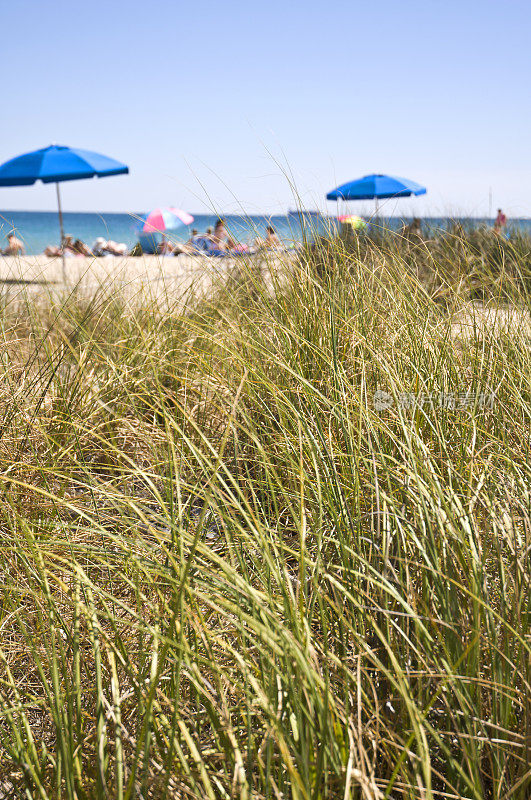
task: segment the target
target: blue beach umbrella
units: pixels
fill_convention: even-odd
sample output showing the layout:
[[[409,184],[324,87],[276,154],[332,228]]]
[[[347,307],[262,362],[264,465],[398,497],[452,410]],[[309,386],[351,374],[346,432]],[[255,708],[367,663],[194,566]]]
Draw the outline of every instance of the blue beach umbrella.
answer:
[[[378,199],[409,197],[413,195],[418,196],[426,193],[426,188],[415,182],[408,179],[379,174],[372,174],[344,184],[338,187],[327,194],[327,199],[339,201],[375,199],[376,203],[376,214],[378,211]]]
[[[125,164],[100,154],[90,151],[58,145],[54,145],[18,156],[0,165],[0,187],[32,185],[39,180],[45,183],[55,183],[56,187],[61,237],[61,243],[64,239],[63,220],[59,186],[59,182],[97,177],[103,177],[129,173],[129,168]]]

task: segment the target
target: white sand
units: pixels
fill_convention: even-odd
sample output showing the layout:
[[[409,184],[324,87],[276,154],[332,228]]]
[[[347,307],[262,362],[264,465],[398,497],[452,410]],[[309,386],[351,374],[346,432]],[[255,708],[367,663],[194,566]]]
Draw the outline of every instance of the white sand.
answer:
[[[130,257],[71,257],[65,259],[64,274],[62,259],[40,256],[0,257],[0,291],[5,299],[12,301],[30,296],[36,298],[69,294],[74,290],[81,296],[91,296],[102,290],[124,293],[129,298],[161,300],[169,297],[173,302],[188,294],[202,294],[219,278],[227,275],[235,269],[267,270],[279,262],[279,256],[263,255],[241,257],[237,259],[182,255],[175,257],[150,256]]]
[[[520,336],[527,337],[531,336],[531,316],[528,311],[509,306],[486,306],[479,302],[470,302],[453,317],[451,330],[453,338],[464,339],[470,339],[478,336],[508,334],[515,337]]]

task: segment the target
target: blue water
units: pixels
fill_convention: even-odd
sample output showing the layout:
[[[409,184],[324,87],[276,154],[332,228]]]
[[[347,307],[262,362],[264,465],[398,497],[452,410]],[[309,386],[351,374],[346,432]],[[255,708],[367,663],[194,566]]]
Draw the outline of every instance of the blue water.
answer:
[[[105,213],[101,214],[66,212],[63,215],[65,233],[72,234],[74,238],[79,238],[91,246],[98,237],[126,243],[129,248],[137,242],[137,230],[141,214]],[[1,242],[12,228],[24,242],[28,254],[41,253],[48,244],[59,244],[60,236],[57,212],[0,211],[0,249],[4,246]],[[228,215],[224,217],[227,227],[238,241],[249,244],[258,236],[264,237],[267,225],[272,224],[281,238],[287,241],[299,240],[302,236],[298,218],[291,219],[286,216],[252,216],[248,217]],[[191,227],[184,226],[167,234],[170,241],[186,241],[190,237],[192,228],[197,228],[201,233],[214,226],[218,216],[197,214]],[[318,226],[320,233],[323,226]]]
[[[97,237],[124,242],[131,248],[137,240],[136,232],[141,214],[105,213],[86,213],[64,212],[64,233],[69,233],[91,246]],[[59,244],[59,224],[56,212],[0,211],[0,249],[8,232],[13,229],[24,242],[28,254],[41,253],[48,244]],[[243,243],[250,243],[258,236],[264,236],[267,225],[272,224],[280,237],[287,242],[298,241],[303,238],[299,218],[295,216],[245,216],[226,215],[225,219],[228,228],[236,239]],[[215,224],[216,216],[197,214],[192,227],[202,232]],[[192,229],[184,226],[168,235],[172,241],[187,241]],[[313,232],[324,233],[327,226],[326,218],[320,221],[311,218],[309,226]],[[425,218],[421,221],[429,227],[444,227],[449,221],[441,218]],[[511,220],[511,225],[531,233],[531,219]],[[393,229],[397,229],[407,220],[395,217],[382,219],[383,223]],[[493,225],[493,220],[476,219],[465,223]]]

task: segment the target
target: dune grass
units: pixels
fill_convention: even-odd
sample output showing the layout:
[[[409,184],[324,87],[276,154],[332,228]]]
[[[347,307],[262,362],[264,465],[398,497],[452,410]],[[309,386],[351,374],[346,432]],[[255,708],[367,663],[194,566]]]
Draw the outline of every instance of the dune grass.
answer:
[[[529,240],[506,244],[491,235],[453,232],[430,243],[346,238],[320,242],[280,269],[260,272],[249,263],[187,309],[168,298],[162,311],[147,298],[132,309],[110,287],[89,301],[77,297],[4,305],[0,312],[2,351],[0,470],[1,509],[0,794],[20,798],[292,798],[296,800],[403,798],[527,798],[531,788],[530,461]],[[509,329],[485,325],[479,301],[501,311],[509,302],[518,312]],[[466,337],[456,334],[455,318],[465,308],[477,319]],[[375,404],[375,391],[384,392],[384,409]]]

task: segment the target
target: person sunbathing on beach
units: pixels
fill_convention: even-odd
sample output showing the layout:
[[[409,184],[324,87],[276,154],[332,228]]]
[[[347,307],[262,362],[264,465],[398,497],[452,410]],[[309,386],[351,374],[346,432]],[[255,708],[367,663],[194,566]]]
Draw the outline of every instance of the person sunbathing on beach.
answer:
[[[206,235],[200,235],[198,229],[192,228],[191,235],[187,242],[183,245],[184,251],[189,252],[194,252],[198,249],[198,245],[200,244],[202,240],[206,239],[208,234]]]
[[[225,221],[221,218],[219,218],[216,223],[214,231],[212,235],[213,246],[219,250],[226,250],[234,248],[235,244],[234,240],[230,236],[225,226]]]
[[[92,248],[92,254],[98,257],[107,255],[124,256],[127,254],[127,246],[123,243],[117,243],[112,240],[107,241],[102,237],[98,237],[95,242]]]
[[[269,224],[266,229],[266,236],[264,240],[263,239],[260,245],[257,239],[257,245],[265,249],[278,249],[281,245],[280,239],[276,233],[274,228]]]
[[[80,239],[76,239],[73,244],[73,249],[76,254],[86,256],[92,256],[93,254],[89,247]]]
[[[56,246],[52,245],[47,245],[43,252],[44,256],[45,255],[52,258],[56,257],[60,257],[62,253],[60,248]]]
[[[8,246],[2,251],[2,254],[9,256],[25,255],[25,247],[22,241],[16,237],[14,231],[11,231],[6,237],[8,242]]]
[[[163,255],[169,255],[173,254],[173,247],[164,234],[162,234],[162,238],[160,243],[157,247],[158,254]]]
[[[66,234],[63,239],[62,246],[62,254],[68,257],[73,256],[78,254],[76,251],[74,242],[72,234]]]
[[[107,253],[116,256],[123,256],[127,255],[127,245],[124,243],[118,243],[112,240],[107,240],[106,247]]]
[[[92,247],[92,251],[94,255],[98,257],[102,256],[106,254],[106,247],[107,241],[102,237],[98,237],[95,241]]]
[[[66,234],[63,238],[62,246],[58,247],[53,245],[48,245],[43,252],[47,257],[58,257],[62,256],[67,257],[71,257],[79,255],[93,255],[93,254],[84,242],[79,239],[73,240],[73,236],[70,234]]]

